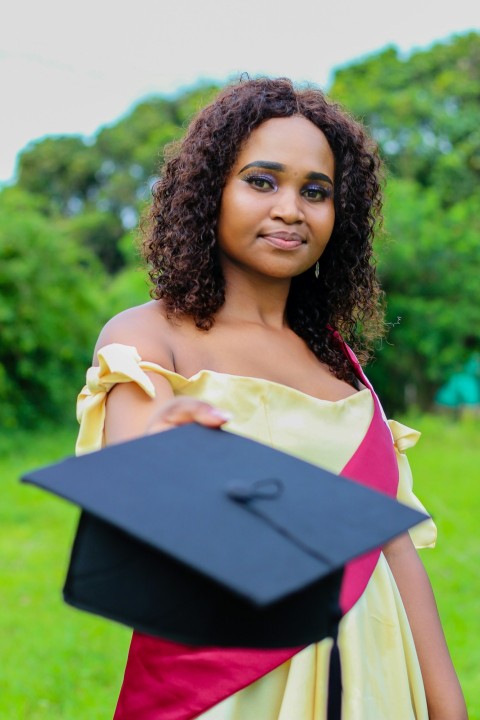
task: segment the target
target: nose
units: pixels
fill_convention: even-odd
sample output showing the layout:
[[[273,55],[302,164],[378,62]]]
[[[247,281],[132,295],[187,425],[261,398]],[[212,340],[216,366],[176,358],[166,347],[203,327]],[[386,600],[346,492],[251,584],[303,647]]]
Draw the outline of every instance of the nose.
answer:
[[[304,214],[301,205],[301,198],[295,190],[286,188],[277,191],[273,197],[273,201],[270,212],[271,219],[280,219],[287,224],[294,224],[304,221]]]

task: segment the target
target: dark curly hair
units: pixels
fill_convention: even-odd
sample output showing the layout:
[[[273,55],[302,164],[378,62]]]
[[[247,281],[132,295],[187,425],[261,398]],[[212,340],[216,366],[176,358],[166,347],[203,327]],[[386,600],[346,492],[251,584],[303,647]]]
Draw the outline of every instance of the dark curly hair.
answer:
[[[225,284],[216,247],[216,228],[223,188],[240,150],[254,129],[269,119],[301,115],[318,127],[327,138],[335,159],[335,223],[331,238],[319,261],[320,274],[317,280],[313,268],[292,279],[286,310],[289,325],[307,344],[317,357],[328,365],[336,376],[352,382],[351,368],[328,328],[335,327],[359,355],[362,362],[366,362],[368,346],[383,330],[381,296],[372,255],[372,241],[382,206],[379,178],[380,163],[376,147],[360,125],[336,104],[330,103],[319,89],[296,89],[289,79],[246,79],[226,88],[192,120],[184,140],[168,150],[162,176],[153,188],[153,201],[145,226],[144,255],[150,266],[150,276],[154,284],[153,297],[162,299],[170,316],[190,315],[200,329],[209,330],[214,322],[214,316],[224,302]]]

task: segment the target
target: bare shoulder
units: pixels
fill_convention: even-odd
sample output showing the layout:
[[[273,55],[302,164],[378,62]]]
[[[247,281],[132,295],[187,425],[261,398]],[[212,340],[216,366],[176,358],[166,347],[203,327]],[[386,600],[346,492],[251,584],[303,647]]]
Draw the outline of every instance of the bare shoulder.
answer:
[[[135,347],[143,360],[157,363],[168,369],[174,369],[172,347],[173,335],[176,330],[167,317],[161,301],[152,301],[142,305],[130,308],[118,314],[108,321],[99,334],[94,353],[94,364],[98,364],[97,357],[98,350],[107,345],[117,343]]]

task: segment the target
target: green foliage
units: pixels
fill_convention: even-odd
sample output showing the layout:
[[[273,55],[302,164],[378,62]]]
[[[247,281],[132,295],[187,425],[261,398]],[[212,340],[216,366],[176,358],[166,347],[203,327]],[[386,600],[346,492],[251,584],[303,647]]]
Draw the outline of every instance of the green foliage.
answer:
[[[149,287],[144,267],[135,267],[127,268],[117,275],[110,284],[105,298],[105,302],[111,317],[128,307],[133,307],[144,303],[150,300]]]
[[[388,311],[387,320],[390,324],[387,340],[377,352],[377,361],[372,366],[370,374],[378,389],[392,409],[405,404],[405,388],[409,388],[417,403],[424,408],[431,404],[435,390],[452,370],[460,366],[466,358],[465,339],[480,328],[480,312],[478,274],[480,263],[480,219],[478,215],[479,198],[474,195],[444,210],[435,188],[424,188],[410,180],[393,180],[389,182],[386,208],[387,226],[389,240],[382,249],[379,260],[380,275],[388,296]]]
[[[74,214],[82,208],[87,200],[92,187],[96,185],[96,173],[98,169],[98,162],[95,151],[87,145],[84,139],[78,136],[60,136],[46,138],[30,145],[20,155],[18,165],[18,186],[23,190],[36,196],[42,197],[47,201],[43,207],[50,214],[60,213],[66,215]]]
[[[120,218],[115,214],[101,211],[89,205],[80,213],[66,221],[59,223],[65,232],[81,246],[91,251],[100,261],[108,272],[113,274],[121,269],[125,263],[119,244],[119,240],[125,232]]]
[[[402,58],[393,47],[339,70],[336,75],[330,92],[365,123],[378,142],[389,173],[385,216],[389,242],[380,252],[379,269],[388,302],[388,321],[391,327],[387,340],[378,351],[370,372],[389,408],[404,407],[408,401],[415,401],[423,408],[430,407],[435,389],[466,359],[465,338],[479,333],[480,321],[478,280],[480,227],[478,218],[480,169],[480,134],[478,120],[480,97],[480,34],[470,33]]]
[[[50,417],[62,418],[68,404],[83,383],[85,369],[90,363],[93,344],[101,326],[108,317],[126,307],[148,301],[149,295],[146,272],[135,249],[131,229],[136,226],[159,170],[165,146],[181,137],[188,119],[218,92],[218,87],[208,85],[186,91],[173,98],[152,97],[140,103],[118,122],[102,129],[90,141],[78,136],[49,137],[29,145],[19,157],[17,187],[4,190],[0,196],[0,423],[6,427],[29,426]]]
[[[165,146],[183,136],[185,121],[218,91],[217,86],[201,86],[173,98],[153,97],[140,103],[115,124],[102,128],[91,142],[76,136],[46,138],[30,145],[20,155],[18,167],[18,187],[42,200],[43,211],[56,222],[61,221],[62,227],[98,257],[109,274],[115,274],[125,265],[118,244],[125,231],[137,225],[141,213],[150,194],[150,188],[159,173]]]
[[[177,121],[184,129],[194,116],[204,107],[214,100],[220,89],[218,85],[201,83],[200,85],[191,89],[178,94],[179,95],[174,99]]]
[[[91,350],[101,312],[101,296],[103,277],[92,257],[69,236],[47,220],[37,206],[36,199],[14,188],[4,190],[0,196],[0,423],[5,427],[13,427],[19,424],[32,425],[49,417],[63,416],[66,400],[83,381],[85,368],[91,357]]]
[[[471,33],[402,58],[393,47],[338,71],[330,93],[365,122],[380,145],[387,163],[393,174],[415,180],[424,186],[434,187],[445,205],[468,197],[480,178],[480,133],[478,121],[478,108],[480,93],[480,34]]]

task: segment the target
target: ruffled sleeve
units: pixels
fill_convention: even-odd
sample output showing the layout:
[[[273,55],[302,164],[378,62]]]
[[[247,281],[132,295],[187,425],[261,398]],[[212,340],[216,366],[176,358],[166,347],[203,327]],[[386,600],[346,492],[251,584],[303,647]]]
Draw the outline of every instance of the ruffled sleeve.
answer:
[[[80,428],[76,446],[76,454],[79,455],[100,449],[103,444],[106,398],[111,388],[118,383],[134,382],[152,399],[155,395],[155,387],[145,371],[162,371],[160,367],[153,363],[143,362],[135,347],[118,344],[110,344],[98,351],[98,357],[99,365],[92,367],[87,371],[86,384],[80,393],[77,400],[77,419],[80,424]]]
[[[423,505],[413,492],[413,479],[409,463],[406,454],[406,450],[416,445],[420,436],[419,432],[391,419],[388,423],[393,436],[399,469],[399,483],[397,495],[398,500],[424,513],[429,514]],[[437,534],[437,529],[431,517],[410,530],[410,535],[416,548],[434,547],[436,542]]]

